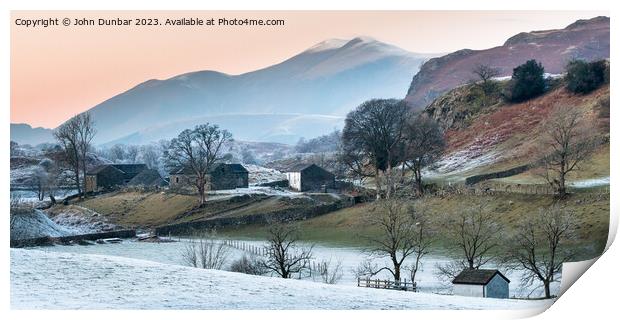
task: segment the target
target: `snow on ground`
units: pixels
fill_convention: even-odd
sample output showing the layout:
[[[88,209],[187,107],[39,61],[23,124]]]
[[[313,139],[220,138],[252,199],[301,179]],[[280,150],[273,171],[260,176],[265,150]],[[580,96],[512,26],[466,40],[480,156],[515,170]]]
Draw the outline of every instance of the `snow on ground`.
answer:
[[[53,209],[56,211],[51,220],[57,224],[72,230],[77,234],[83,234],[113,231],[117,226],[108,222],[106,218],[100,214],[87,208],[75,205],[71,205],[69,206],[64,206]]]
[[[529,301],[505,299],[487,299],[361,288],[346,286],[321,284],[304,281],[255,276],[214,270],[205,270],[127,258],[69,253],[54,253],[37,250],[11,249],[11,308],[16,309],[533,309],[542,310],[550,305],[552,301]]]
[[[75,234],[75,231],[57,224],[48,218],[48,217],[42,210],[34,209],[33,211],[25,213],[17,214],[12,218],[10,231],[11,235],[11,239],[19,240],[22,239],[28,239],[49,236],[54,237],[65,236]]]
[[[75,245],[71,246],[60,245],[35,248],[42,251],[53,252],[106,255],[140,259],[167,264],[186,266],[181,255],[185,246],[184,239],[180,242],[152,243],[126,240],[118,244],[107,244],[88,246]],[[354,247],[343,247],[320,245],[314,245],[313,254],[315,262],[331,260],[332,265],[340,261],[342,265],[343,276],[338,285],[357,286],[357,277],[354,270],[368,257],[362,248]],[[421,268],[416,276],[416,281],[421,292],[430,293],[450,293],[451,287],[439,281],[435,274],[437,263],[443,264],[449,261],[448,257],[436,254],[430,254],[423,259]],[[542,295],[542,288],[521,288],[520,283],[521,271],[517,270],[511,272],[501,271],[511,280],[510,287],[510,296],[525,297],[533,291],[532,297],[538,297]],[[230,247],[230,256],[223,268],[227,270],[232,262],[249,253]],[[262,247],[265,242],[254,240],[237,241],[256,247]],[[386,270],[373,278],[388,279],[392,277]],[[374,260],[377,264],[389,263],[388,258],[379,258]],[[552,284],[552,293],[558,293],[560,282]],[[409,279],[409,275],[405,272],[402,277]],[[307,281],[320,280],[306,277]],[[309,246],[306,242],[300,245]]]
[[[257,194],[274,195],[278,196],[297,197],[307,197],[303,193],[291,191],[286,189],[281,188],[263,187],[255,186],[251,186],[248,188],[240,188],[229,190],[220,190],[210,191],[206,194],[211,195],[234,195]]]
[[[432,178],[444,177],[450,175],[457,175],[482,166],[490,164],[499,160],[500,156],[498,152],[492,152],[484,153],[475,146],[470,146],[469,148],[455,152],[449,155],[444,157],[436,163],[432,169],[425,169],[424,176]]]
[[[610,185],[610,176],[605,177],[589,179],[579,180],[571,182],[568,183],[569,186],[576,188],[588,188],[602,186]]]
[[[286,175],[277,170],[256,165],[250,164],[242,164],[248,170],[248,174],[249,184],[254,185],[276,181],[282,180],[286,179]]]

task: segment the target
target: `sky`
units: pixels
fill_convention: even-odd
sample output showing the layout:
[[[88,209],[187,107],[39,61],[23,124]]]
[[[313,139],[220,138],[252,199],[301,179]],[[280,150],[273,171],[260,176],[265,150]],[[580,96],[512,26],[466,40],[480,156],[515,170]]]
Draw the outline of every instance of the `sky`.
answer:
[[[368,36],[416,53],[447,53],[462,49],[484,49],[500,45],[508,38],[520,32],[563,28],[578,19],[586,19],[601,15],[609,16],[609,12],[567,11],[311,11],[170,11],[64,12],[12,11],[11,16],[11,123],[27,123],[35,127],[54,128],[72,116],[88,109],[149,79],[165,79],[184,73],[202,70],[213,70],[235,75],[256,70],[281,62],[324,40],[333,38],[350,39],[359,36]],[[126,19],[157,18],[162,25],[166,19],[200,18],[205,21],[210,18],[245,19],[284,19],[284,26],[98,26],[99,19]],[[58,18],[60,26],[30,27],[15,24],[20,19],[43,19]],[[95,26],[74,26],[75,18],[95,19]],[[62,25],[63,18],[71,19],[71,26]]]

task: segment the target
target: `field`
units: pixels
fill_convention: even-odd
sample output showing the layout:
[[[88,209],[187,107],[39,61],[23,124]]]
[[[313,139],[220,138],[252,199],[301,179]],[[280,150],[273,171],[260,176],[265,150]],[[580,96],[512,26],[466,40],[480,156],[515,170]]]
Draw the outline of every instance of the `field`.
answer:
[[[282,279],[241,274],[223,271],[198,269],[129,258],[71,253],[44,252],[37,250],[11,249],[11,308],[16,309],[275,309],[501,309],[521,309],[521,316],[537,313],[550,305],[554,300],[528,301],[524,300],[476,298],[360,288],[350,286],[330,285],[292,279]]]
[[[75,202],[75,204],[98,212],[115,224],[127,227],[149,228],[166,224],[186,222],[225,217],[237,217],[298,208],[306,208],[318,205],[338,201],[339,197],[326,194],[305,194],[273,190],[266,188],[252,188],[215,192],[209,195],[207,204],[200,209],[197,195],[186,195],[169,192],[143,192],[137,191],[115,192],[98,196]],[[57,211],[55,207],[51,211]],[[63,210],[61,205],[59,210]]]
[[[554,200],[550,195],[502,194],[490,196],[481,196],[473,198],[469,195],[455,195],[443,197],[426,197],[421,202],[435,220],[441,219],[446,215],[456,214],[474,201],[484,202],[487,209],[494,213],[505,228],[506,236],[513,234],[518,223],[521,218],[534,217],[540,209],[550,206]],[[366,244],[364,237],[378,234],[378,229],[374,226],[368,224],[365,218],[372,210],[372,204],[359,204],[353,207],[347,208],[315,218],[299,222],[304,240],[321,243],[354,246],[362,246]],[[609,197],[599,195],[595,193],[575,193],[563,204],[574,213],[578,224],[578,238],[572,244],[578,253],[578,259],[589,259],[600,254],[606,244],[609,225]],[[220,234],[233,237],[264,238],[266,231],[264,226],[245,226],[236,228],[219,230]],[[435,251],[446,252],[448,245],[441,237],[435,244]],[[443,234],[441,229],[438,234]]]

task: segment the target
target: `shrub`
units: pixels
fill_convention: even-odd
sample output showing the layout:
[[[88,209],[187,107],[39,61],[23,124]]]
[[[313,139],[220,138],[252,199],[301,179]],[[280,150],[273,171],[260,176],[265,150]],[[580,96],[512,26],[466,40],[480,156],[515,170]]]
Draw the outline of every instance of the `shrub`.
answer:
[[[521,102],[537,96],[545,92],[544,68],[542,64],[533,59],[513,69],[513,73],[509,90],[509,100],[513,102]]]
[[[264,266],[264,262],[255,256],[248,257],[247,255],[243,255],[242,257],[232,263],[230,267],[230,271],[235,272],[243,273],[253,275],[262,275],[268,272]]]
[[[608,77],[606,75],[607,65],[605,61],[603,60],[588,62],[581,60],[576,60],[569,62],[566,68],[567,74],[566,78],[567,84],[566,86],[568,90],[574,93],[586,94],[598,88],[605,82]]]

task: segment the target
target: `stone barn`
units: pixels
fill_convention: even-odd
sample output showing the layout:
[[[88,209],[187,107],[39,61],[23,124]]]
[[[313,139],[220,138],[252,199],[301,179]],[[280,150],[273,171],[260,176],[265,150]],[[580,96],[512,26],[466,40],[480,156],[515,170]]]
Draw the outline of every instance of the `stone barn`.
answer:
[[[454,286],[452,291],[455,295],[476,297],[495,298],[501,298],[505,299],[509,298],[509,286],[510,280],[497,270],[479,269],[472,269],[470,270],[464,270],[459,274],[455,278],[452,282]]]
[[[239,164],[229,164],[221,163],[216,165],[208,172],[206,190],[227,190],[239,188],[247,188],[249,184],[249,173],[246,168]],[[188,167],[184,167],[177,170],[170,174],[170,179],[169,184],[171,188],[179,188],[194,187],[196,176],[192,169]]]
[[[248,188],[249,184],[249,173],[245,167],[240,164],[225,164],[218,164],[211,169],[209,174],[210,180],[210,190],[226,190],[240,188]]]
[[[333,189],[335,186],[335,175],[328,171],[314,164],[305,164],[294,166],[286,170],[286,175],[291,189],[302,192],[307,191],[325,191],[325,189]]]
[[[141,172],[147,169],[146,164],[107,164],[97,166],[87,171],[85,179],[85,187],[84,185],[85,192],[91,192],[112,189],[119,186],[125,185]]]
[[[167,185],[167,183],[161,176],[157,170],[153,169],[146,169],[139,173],[126,184],[132,186],[137,186],[149,188],[158,188]]]

